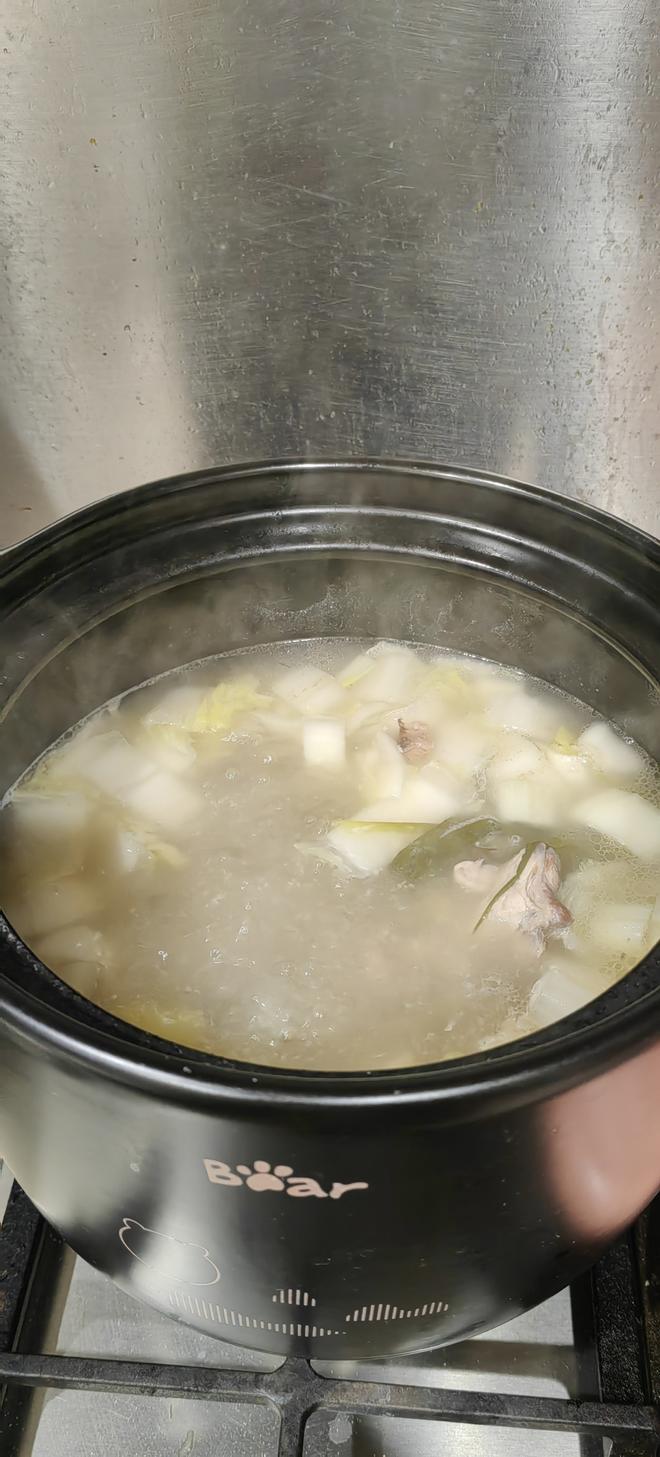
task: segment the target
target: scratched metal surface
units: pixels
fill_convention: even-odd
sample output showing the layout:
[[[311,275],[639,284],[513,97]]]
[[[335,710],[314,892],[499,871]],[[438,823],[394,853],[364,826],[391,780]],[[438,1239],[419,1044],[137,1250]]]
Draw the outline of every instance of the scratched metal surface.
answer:
[[[412,455],[497,470],[578,495],[653,529],[657,507],[660,61],[656,7],[645,0],[327,0],[292,5],[287,1],[70,0],[6,0],[0,22],[2,144],[0,188],[2,353],[0,364],[0,494],[5,542],[95,497],[177,470],[287,453]]]

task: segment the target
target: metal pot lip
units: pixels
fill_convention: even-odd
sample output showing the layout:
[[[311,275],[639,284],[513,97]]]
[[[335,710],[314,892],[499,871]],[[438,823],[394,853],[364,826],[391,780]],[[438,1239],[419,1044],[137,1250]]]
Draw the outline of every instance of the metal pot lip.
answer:
[[[327,473],[330,478],[343,472],[408,476],[485,488],[501,495],[519,495],[535,501],[556,513],[590,522],[655,559],[660,567],[660,539],[608,512],[591,506],[553,489],[532,485],[515,478],[475,468],[440,464],[422,459],[361,456],[285,457],[243,462],[179,473],[113,493],[63,516],[0,553],[0,575],[44,545],[55,542],[78,530],[145,502],[203,486],[221,485],[240,479],[272,478],[285,471],[302,478],[306,475]],[[318,503],[297,503],[288,508],[292,511],[323,509]],[[325,509],[351,509],[328,502]],[[271,508],[279,514],[286,509],[279,504]],[[406,515],[406,507],[392,508]]]
[[[267,1067],[227,1060],[173,1044],[124,1024],[66,987],[24,944],[0,913],[0,1020],[43,1054],[57,1055],[118,1082],[189,1104],[213,1106],[241,1103],[253,1108],[352,1111],[383,1108],[414,1109],[436,1105],[497,1108],[556,1093],[603,1072],[660,1039],[660,945],[618,983],[586,1007],[539,1033],[468,1057],[406,1069],[333,1073]],[[410,460],[334,457],[309,459],[291,458],[239,464],[180,474],[106,497],[53,523],[0,555],[0,578],[25,563],[40,549],[146,502],[191,489],[243,479],[271,478],[285,471],[294,475],[355,472],[410,476],[482,487],[497,493],[521,495],[559,513],[586,521],[660,565],[660,542],[613,516],[553,491],[483,471]],[[272,512],[352,508],[329,503],[272,504]]]

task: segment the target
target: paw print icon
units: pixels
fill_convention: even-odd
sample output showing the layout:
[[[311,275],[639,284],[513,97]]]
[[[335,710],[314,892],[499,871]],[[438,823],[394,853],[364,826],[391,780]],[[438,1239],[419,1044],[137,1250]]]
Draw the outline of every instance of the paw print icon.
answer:
[[[268,1161],[256,1159],[253,1167],[241,1164],[237,1165],[237,1172],[244,1176],[247,1187],[258,1192],[263,1192],[268,1190],[281,1191],[285,1189],[285,1180],[294,1173],[290,1165],[278,1164],[273,1169]]]
[[[220,1279],[220,1271],[210,1257],[207,1249],[196,1244],[188,1243],[148,1227],[130,1218],[125,1218],[118,1231],[119,1240],[127,1251],[139,1262],[161,1278],[178,1283],[196,1286],[208,1286],[216,1284]]]

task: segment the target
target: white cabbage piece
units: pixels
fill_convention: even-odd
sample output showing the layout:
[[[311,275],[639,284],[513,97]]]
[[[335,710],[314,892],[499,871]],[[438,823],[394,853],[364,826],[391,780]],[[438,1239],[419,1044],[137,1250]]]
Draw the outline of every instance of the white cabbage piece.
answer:
[[[304,665],[290,670],[277,680],[273,689],[274,693],[300,713],[314,717],[333,714],[344,706],[346,701],[345,691],[335,677],[329,673],[309,665]]]
[[[493,726],[518,731],[542,742],[550,743],[558,731],[566,712],[565,707],[551,699],[541,699],[527,692],[521,686],[513,689],[507,694],[498,694],[487,704],[486,715],[488,720]]]
[[[337,675],[337,680],[343,689],[351,689],[370,671],[373,665],[373,656],[367,652],[359,652]]]
[[[357,873],[365,876],[378,873],[393,861],[398,854],[424,831],[425,825],[413,825],[378,823],[370,823],[359,820],[344,820],[335,825],[328,834],[328,842]]]
[[[497,785],[502,782],[537,773],[544,765],[544,755],[538,745],[525,735],[515,732],[498,737],[495,750],[487,765],[487,777],[489,784]]]
[[[81,772],[95,755],[97,751],[96,747],[109,737],[124,739],[112,726],[114,712],[104,712],[89,724],[75,730],[74,734],[44,759],[37,768],[34,784],[36,789],[56,792],[68,789],[79,790]]]
[[[551,827],[559,824],[562,814],[562,805],[555,786],[543,776],[539,775],[532,778],[516,778],[499,782],[491,789],[491,799],[495,816],[504,823],[518,823]]]
[[[120,874],[132,873],[144,862],[146,855],[145,847],[138,834],[120,825],[116,825],[108,850],[107,860],[111,869]]]
[[[606,951],[621,952],[642,953],[648,943],[653,906],[649,903],[606,902],[598,907],[590,923],[590,937],[598,947]]]
[[[163,770],[152,773],[150,777],[125,790],[120,797],[125,805],[135,814],[171,832],[179,829],[196,819],[202,811],[203,803],[199,795],[174,775]]]
[[[80,994],[91,1000],[97,1000],[102,969],[98,963],[79,960],[58,967],[58,973],[65,982]]]
[[[241,719],[254,714],[255,710],[270,706],[270,697],[259,692],[258,678],[250,673],[222,681],[205,692],[198,706],[187,724],[188,731],[194,735],[214,735],[226,738],[238,727]]]
[[[562,899],[571,911],[576,922],[584,923],[588,921],[595,907],[605,898],[612,898],[621,882],[621,862],[590,859],[583,862],[562,880]]]
[[[303,752],[307,766],[333,770],[342,769],[346,760],[346,732],[344,724],[338,720],[322,719],[307,719],[303,725]]]
[[[115,875],[131,874],[138,869],[142,870],[150,865],[164,865],[170,868],[179,869],[187,864],[187,857],[178,846],[159,838],[157,831],[140,822],[124,823],[115,821],[107,826],[104,835],[103,865],[106,870]]]
[[[635,855],[647,860],[660,857],[660,809],[634,792],[618,788],[610,788],[593,795],[575,805],[572,810],[573,821],[611,838]]]
[[[574,790],[583,792],[590,788],[595,787],[596,777],[593,764],[586,757],[576,752],[564,752],[551,746],[546,752],[547,763],[553,772],[559,779],[568,783]]]
[[[411,700],[421,677],[422,665],[416,653],[408,648],[387,643],[381,643],[369,654],[372,665],[369,671],[360,678],[357,684],[357,695],[362,703],[373,702],[402,705]]]
[[[169,830],[176,829],[201,813],[202,802],[198,794],[173,774],[156,767],[152,759],[115,731],[88,740],[85,759],[79,765],[80,775],[107,796],[115,798],[133,813]]]
[[[370,702],[364,703],[357,700],[354,707],[350,708],[346,717],[346,723],[347,735],[359,744],[366,742],[372,734],[384,728],[388,721],[391,720],[392,732],[394,716],[390,705],[380,702]]]
[[[380,730],[375,735],[369,747],[357,755],[358,778],[361,792],[366,796],[375,800],[398,798],[402,793],[406,776],[406,761],[398,746],[388,732]]]
[[[104,966],[109,962],[109,950],[105,938],[101,932],[87,925],[75,925],[58,929],[36,943],[35,951],[45,965],[51,966],[56,969],[69,963],[86,962]]]
[[[151,760],[159,767],[175,773],[185,773],[196,762],[197,754],[190,735],[181,730],[165,725],[154,725],[144,730],[142,738],[138,743],[138,747],[143,747]]]
[[[154,763],[148,756],[132,744],[119,731],[111,730],[86,740],[77,759],[78,771],[83,778],[104,794],[113,797],[121,798],[127,790],[147,779],[154,773]]]
[[[82,834],[87,826],[90,810],[89,799],[83,794],[73,790],[64,790],[58,793],[31,791],[28,786],[14,793],[11,802],[11,814],[15,821],[18,835],[46,843],[57,843]]]
[[[637,748],[618,734],[611,726],[604,722],[593,722],[580,735],[577,741],[578,751],[587,755],[594,765],[603,773],[613,779],[634,779],[639,775],[644,766],[643,758]]]
[[[453,779],[432,765],[416,773],[409,771],[400,794],[397,798],[383,799],[365,807],[353,817],[358,821],[411,824],[438,824],[466,808],[466,798],[464,790]]]
[[[267,734],[299,743],[301,736],[301,722],[300,715],[286,709],[283,704],[270,708],[255,710],[254,720],[257,727],[263,729]]]
[[[96,913],[99,907],[99,891],[89,882],[73,876],[59,880],[42,882],[31,887],[29,897],[20,915],[19,923],[22,932],[30,937],[45,935],[62,927],[88,919]]]
[[[436,742],[436,755],[438,762],[462,780],[473,780],[485,765],[492,751],[492,734],[470,720],[451,717],[444,722],[439,732]]]
[[[303,857],[315,860],[320,863],[324,863],[340,870],[345,874],[349,871],[349,867],[345,859],[337,852],[329,848],[324,842],[316,841],[297,842],[294,847]]]
[[[542,1027],[568,1016],[596,997],[605,989],[603,981],[593,969],[581,963],[559,958],[547,967],[543,974],[534,984],[530,993],[528,1005],[529,1013],[537,1026]]]
[[[142,719],[143,724],[148,727],[159,726],[167,726],[185,729],[189,727],[205,695],[205,689],[188,684],[179,684],[167,691],[161,699],[149,709]]]

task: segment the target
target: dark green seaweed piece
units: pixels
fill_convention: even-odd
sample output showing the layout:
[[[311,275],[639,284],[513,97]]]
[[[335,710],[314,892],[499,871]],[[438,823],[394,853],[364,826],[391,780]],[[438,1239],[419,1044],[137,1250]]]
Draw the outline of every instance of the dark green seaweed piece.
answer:
[[[485,835],[504,828],[499,821],[491,818],[471,818],[458,823],[435,825],[402,850],[393,860],[392,868],[407,879],[413,881],[452,866],[476,848],[479,840]]]

